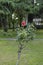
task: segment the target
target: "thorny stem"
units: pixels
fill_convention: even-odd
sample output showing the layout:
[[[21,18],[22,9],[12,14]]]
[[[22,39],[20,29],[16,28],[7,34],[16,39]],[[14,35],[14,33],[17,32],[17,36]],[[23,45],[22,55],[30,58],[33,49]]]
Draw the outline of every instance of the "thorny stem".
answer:
[[[18,55],[18,57],[16,65],[19,65],[19,61],[20,61],[21,54],[23,47],[22,43],[19,43]]]

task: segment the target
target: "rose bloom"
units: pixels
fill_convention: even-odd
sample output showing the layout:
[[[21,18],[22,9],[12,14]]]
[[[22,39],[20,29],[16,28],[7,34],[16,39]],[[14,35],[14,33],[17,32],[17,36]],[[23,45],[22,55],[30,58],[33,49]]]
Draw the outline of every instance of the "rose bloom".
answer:
[[[22,21],[21,24],[23,27],[26,26],[26,21]]]

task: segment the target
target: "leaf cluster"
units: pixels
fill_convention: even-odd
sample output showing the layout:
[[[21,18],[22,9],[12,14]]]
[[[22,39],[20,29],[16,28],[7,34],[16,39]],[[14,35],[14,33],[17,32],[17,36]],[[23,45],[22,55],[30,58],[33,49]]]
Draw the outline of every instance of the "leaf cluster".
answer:
[[[18,29],[17,32],[17,37],[18,41],[26,41],[33,40],[35,36],[35,28],[33,24],[29,24],[28,27],[24,28],[23,27]]]

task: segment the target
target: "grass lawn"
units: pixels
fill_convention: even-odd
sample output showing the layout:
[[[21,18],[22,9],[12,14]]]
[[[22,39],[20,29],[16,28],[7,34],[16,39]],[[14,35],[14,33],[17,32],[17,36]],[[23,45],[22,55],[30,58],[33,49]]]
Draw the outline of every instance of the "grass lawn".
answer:
[[[42,30],[40,29],[38,30],[36,30],[36,38],[43,38],[43,28]]]
[[[28,45],[25,46],[27,47],[23,49],[22,52],[20,60],[20,64],[18,65],[43,65],[43,40],[36,40],[38,41],[35,40],[33,41],[29,41]],[[0,65],[16,65],[17,57],[18,43],[15,41],[6,41],[2,40],[4,41],[0,41]],[[26,44],[27,44],[27,43],[26,42]]]
[[[16,32],[11,30],[11,29],[7,31],[9,32],[6,33],[2,30],[0,30],[0,38],[15,38],[16,34]]]
[[[37,30],[36,33],[36,38],[43,38],[43,30]]]

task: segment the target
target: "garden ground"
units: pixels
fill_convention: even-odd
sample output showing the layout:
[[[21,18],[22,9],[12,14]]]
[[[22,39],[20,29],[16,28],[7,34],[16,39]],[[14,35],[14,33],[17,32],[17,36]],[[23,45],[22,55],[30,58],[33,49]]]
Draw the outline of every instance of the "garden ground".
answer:
[[[30,42],[26,43],[25,42],[26,46],[22,51],[19,65],[43,65],[43,40],[36,40],[38,41],[34,40],[32,41],[28,41]],[[0,42],[0,65],[16,65],[17,60],[17,56],[18,46],[18,41],[17,43],[14,39],[13,41],[9,40],[3,41],[5,40],[1,41]]]

